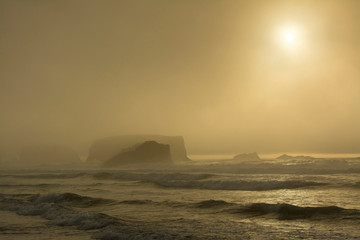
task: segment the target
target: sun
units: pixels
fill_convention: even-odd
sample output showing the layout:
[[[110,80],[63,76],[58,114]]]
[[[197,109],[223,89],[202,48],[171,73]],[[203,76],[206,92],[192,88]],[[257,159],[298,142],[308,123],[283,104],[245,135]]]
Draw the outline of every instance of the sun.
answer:
[[[284,26],[277,29],[276,36],[276,40],[281,48],[283,48],[287,51],[297,51],[302,44],[302,34],[298,26],[292,25],[290,26]]]
[[[294,40],[294,34],[292,33],[285,33],[284,38],[285,42],[290,43],[292,43]]]
[[[288,29],[284,29],[282,32],[283,44],[288,46],[295,45],[297,41],[297,32],[294,28],[290,28]]]

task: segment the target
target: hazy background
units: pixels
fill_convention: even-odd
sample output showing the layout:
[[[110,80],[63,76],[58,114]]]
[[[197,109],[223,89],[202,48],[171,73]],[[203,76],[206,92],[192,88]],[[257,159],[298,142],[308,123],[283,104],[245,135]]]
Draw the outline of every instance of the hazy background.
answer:
[[[290,151],[307,152],[360,153],[360,0],[263,1],[141,0],[116,1],[84,0],[0,0],[0,127],[2,147],[12,143],[23,144],[44,142],[61,143],[83,149],[96,138],[120,134],[145,134],[184,135],[189,154],[231,153],[251,151],[266,152]],[[297,38],[298,46],[288,50],[276,32],[286,25],[296,26],[299,31]]]

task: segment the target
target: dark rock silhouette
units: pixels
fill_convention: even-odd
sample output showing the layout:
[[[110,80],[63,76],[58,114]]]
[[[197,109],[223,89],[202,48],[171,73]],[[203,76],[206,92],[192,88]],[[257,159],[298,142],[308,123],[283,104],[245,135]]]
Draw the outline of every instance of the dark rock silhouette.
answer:
[[[108,160],[103,163],[103,167],[110,167],[122,165],[133,164],[155,164],[153,163],[162,164],[172,164],[170,150],[170,145],[165,144],[161,144],[154,141],[147,141],[140,144],[137,144],[125,150],[119,154]]]
[[[20,154],[20,158],[19,159],[21,163],[28,164],[52,164],[50,165],[57,164],[64,164],[77,163],[81,161],[77,153],[72,149],[64,146],[54,145],[40,145],[38,146],[28,146],[23,148]]]
[[[255,161],[260,160],[260,159],[257,153],[255,152],[251,153],[246,153],[235,155],[233,159],[236,160],[251,161]]]
[[[182,162],[191,160],[187,156],[183,136],[172,136],[150,135],[123,135],[117,136],[109,137],[97,140],[93,143],[89,150],[87,161],[97,161],[104,162],[112,158],[123,151],[123,150],[132,146],[136,144],[141,143],[147,141],[155,141],[162,144],[166,144],[170,145],[170,149],[171,159],[175,162]]]

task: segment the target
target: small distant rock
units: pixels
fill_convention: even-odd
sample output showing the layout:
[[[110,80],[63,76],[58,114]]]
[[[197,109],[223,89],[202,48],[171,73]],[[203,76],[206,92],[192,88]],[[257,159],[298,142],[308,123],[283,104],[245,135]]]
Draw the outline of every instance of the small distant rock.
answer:
[[[284,160],[288,160],[293,158],[293,157],[286,154],[284,154],[280,156],[275,159]]]
[[[134,145],[133,147],[128,148],[124,150],[119,154],[105,162],[104,161],[103,167],[111,167],[123,165],[134,164],[170,164],[172,163],[170,151],[170,145],[166,144],[161,144],[155,141],[146,141],[142,143]]]
[[[261,160],[257,153],[255,152],[251,153],[246,153],[235,155],[233,159],[236,160],[250,161],[254,161]]]

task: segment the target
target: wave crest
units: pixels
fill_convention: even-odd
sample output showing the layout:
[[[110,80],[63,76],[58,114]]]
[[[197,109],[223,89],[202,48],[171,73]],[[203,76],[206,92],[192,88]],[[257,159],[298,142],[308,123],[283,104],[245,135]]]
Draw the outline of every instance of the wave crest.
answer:
[[[96,179],[107,180],[119,180],[142,181],[154,181],[158,182],[165,181],[188,180],[188,181],[195,180],[201,180],[206,179],[213,176],[212,174],[196,174],[174,173],[143,173],[121,172],[112,173],[108,172],[100,172],[102,173],[97,173],[92,176]]]
[[[96,205],[111,203],[113,202],[112,200],[100,198],[95,198],[84,196],[79,195],[72,193],[64,193],[60,194],[52,193],[48,193],[50,194],[46,194],[40,195],[41,194],[33,195],[29,200],[35,203],[60,203],[64,205],[70,205],[76,207],[88,207]]]
[[[18,215],[35,216],[40,216],[49,220],[50,220],[50,224],[61,226],[76,226],[77,228],[82,230],[97,229],[107,226],[114,223],[116,219],[104,214],[100,213],[93,213],[76,211],[60,205],[53,203],[36,203],[26,202],[18,200],[12,199],[7,199],[2,201],[0,209],[4,210],[15,211]]]
[[[279,220],[293,220],[298,219],[321,218],[327,217],[336,218],[340,218],[344,217],[346,218],[353,217],[357,219],[360,217],[360,213],[358,210],[346,209],[336,206],[312,207],[302,207],[294,205],[283,203],[274,204],[260,203],[253,203],[253,204],[234,210],[233,213],[241,213],[259,215],[276,214]]]
[[[163,187],[184,188],[193,188],[213,190],[235,190],[258,191],[272,190],[283,189],[289,189],[305,187],[327,185],[324,183],[315,182],[299,181],[250,181],[236,180],[232,181],[216,180],[210,180],[206,181],[157,181],[153,182],[158,185]]]
[[[195,207],[200,208],[207,208],[222,207],[234,205],[234,204],[226,202],[227,201],[219,200],[214,200],[210,199],[212,200],[207,200],[199,202],[195,204]]]

